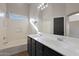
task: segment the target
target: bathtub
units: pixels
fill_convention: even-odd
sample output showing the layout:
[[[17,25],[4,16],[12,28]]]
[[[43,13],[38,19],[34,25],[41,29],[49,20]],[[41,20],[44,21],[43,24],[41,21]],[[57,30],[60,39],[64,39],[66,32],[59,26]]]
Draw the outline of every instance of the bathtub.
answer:
[[[26,39],[22,39],[20,40],[9,41],[5,41],[4,39],[4,41],[0,43],[0,56],[10,56],[15,54],[19,52],[27,50],[27,43]]]

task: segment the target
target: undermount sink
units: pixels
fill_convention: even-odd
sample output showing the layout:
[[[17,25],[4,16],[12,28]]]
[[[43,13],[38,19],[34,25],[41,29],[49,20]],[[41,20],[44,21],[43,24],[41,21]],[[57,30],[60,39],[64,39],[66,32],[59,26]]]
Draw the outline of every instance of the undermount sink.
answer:
[[[72,49],[73,47],[77,47],[77,44],[79,44],[78,42],[79,42],[79,39],[78,42],[75,41],[74,39],[70,39],[64,36],[54,36],[53,35],[49,37],[49,36],[47,36],[45,34],[42,34],[42,33],[36,35],[37,38],[48,41],[48,40],[51,40],[50,43],[53,41],[53,43],[55,43],[55,44],[58,43],[58,46],[61,46],[65,48],[69,48],[70,46]],[[52,37],[54,37],[52,38]],[[55,41],[55,42],[54,42]],[[77,44],[76,44],[77,43]]]
[[[57,38],[57,40],[62,41],[65,39],[59,38]]]

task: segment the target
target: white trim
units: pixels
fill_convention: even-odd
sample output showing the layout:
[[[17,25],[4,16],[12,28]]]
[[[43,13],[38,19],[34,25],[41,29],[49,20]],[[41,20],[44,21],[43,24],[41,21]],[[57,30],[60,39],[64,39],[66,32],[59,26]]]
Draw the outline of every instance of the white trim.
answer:
[[[5,49],[1,50],[0,51],[0,56],[10,56],[23,51],[27,51],[27,47],[26,49],[27,45],[26,44],[18,46]]]

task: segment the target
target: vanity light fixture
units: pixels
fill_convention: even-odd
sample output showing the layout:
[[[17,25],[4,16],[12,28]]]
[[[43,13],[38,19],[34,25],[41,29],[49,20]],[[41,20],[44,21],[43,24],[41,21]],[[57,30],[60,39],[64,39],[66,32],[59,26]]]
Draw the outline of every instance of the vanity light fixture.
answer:
[[[39,9],[43,10],[48,7],[48,3],[42,3],[38,6],[38,10]]]
[[[39,5],[38,8],[38,9],[42,7],[44,4],[45,3],[43,3]]]

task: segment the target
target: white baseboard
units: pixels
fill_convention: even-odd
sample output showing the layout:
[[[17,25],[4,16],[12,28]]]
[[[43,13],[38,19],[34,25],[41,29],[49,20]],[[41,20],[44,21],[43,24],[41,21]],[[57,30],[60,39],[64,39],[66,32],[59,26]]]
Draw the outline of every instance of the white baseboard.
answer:
[[[0,51],[0,56],[10,56],[15,54],[19,52],[27,50],[27,45],[26,44],[24,45],[18,46],[5,49]]]

